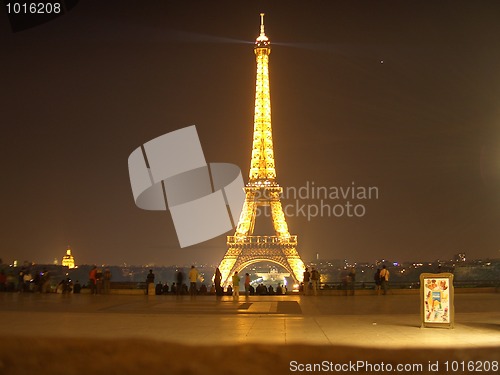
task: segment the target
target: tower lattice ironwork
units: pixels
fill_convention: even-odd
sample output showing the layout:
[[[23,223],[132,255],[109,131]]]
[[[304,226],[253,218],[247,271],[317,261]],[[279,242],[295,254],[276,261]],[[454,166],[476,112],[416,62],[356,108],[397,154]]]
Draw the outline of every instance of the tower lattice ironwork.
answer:
[[[282,189],[276,181],[276,173],[273,146],[271,119],[271,107],[269,77],[269,56],[271,51],[270,42],[264,31],[263,13],[261,13],[260,35],[256,39],[254,50],[257,66],[254,122],[253,143],[249,175],[249,181],[245,187],[246,197],[235,233],[227,238],[228,249],[219,267],[222,275],[222,285],[226,287],[235,271],[239,272],[246,267],[254,263],[268,261],[278,264],[287,270],[297,282],[305,267],[297,251],[297,235],[290,235],[280,199]],[[253,236],[258,207],[269,206],[275,232],[273,236]]]

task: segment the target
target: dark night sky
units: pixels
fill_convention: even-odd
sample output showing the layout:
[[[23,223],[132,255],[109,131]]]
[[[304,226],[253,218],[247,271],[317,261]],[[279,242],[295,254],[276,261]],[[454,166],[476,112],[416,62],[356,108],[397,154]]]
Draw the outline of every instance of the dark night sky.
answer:
[[[449,259],[455,253],[466,252],[470,258],[500,258],[500,1],[188,1],[83,1],[66,15],[35,28],[12,34],[5,14],[0,15],[2,137],[0,141],[1,195],[0,256],[7,263],[15,259],[48,262],[61,257],[70,243],[78,263],[139,264],[218,263],[226,251],[224,235],[192,248],[180,249],[169,212],[142,211],[135,206],[129,182],[127,160],[134,148],[160,135],[195,123],[208,162],[233,162],[242,168],[246,183],[249,168],[253,122],[255,63],[252,47],[259,30],[259,12],[266,11],[266,32],[273,45],[270,63],[273,126],[278,182],[283,186],[303,186],[308,180],[318,186],[377,186],[380,199],[363,201],[367,214],[361,218],[287,218],[291,233],[299,235],[299,251],[305,261],[320,257],[356,261]]]

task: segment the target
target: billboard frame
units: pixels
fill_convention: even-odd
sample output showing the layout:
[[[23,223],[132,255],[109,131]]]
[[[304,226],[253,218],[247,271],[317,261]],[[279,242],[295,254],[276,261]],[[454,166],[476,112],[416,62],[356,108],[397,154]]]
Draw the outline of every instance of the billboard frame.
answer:
[[[423,273],[420,276],[421,328],[425,328],[429,327],[436,328],[454,328],[454,290],[453,283],[454,275],[451,273]]]

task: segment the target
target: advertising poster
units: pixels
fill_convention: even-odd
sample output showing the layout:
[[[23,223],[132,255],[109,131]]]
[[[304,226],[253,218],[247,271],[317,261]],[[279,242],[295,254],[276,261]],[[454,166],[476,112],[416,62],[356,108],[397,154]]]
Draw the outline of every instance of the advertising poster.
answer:
[[[453,274],[447,273],[441,274],[422,274],[420,278],[421,298],[421,304],[422,326],[444,326],[450,328],[453,326],[453,315],[454,311],[453,304]]]

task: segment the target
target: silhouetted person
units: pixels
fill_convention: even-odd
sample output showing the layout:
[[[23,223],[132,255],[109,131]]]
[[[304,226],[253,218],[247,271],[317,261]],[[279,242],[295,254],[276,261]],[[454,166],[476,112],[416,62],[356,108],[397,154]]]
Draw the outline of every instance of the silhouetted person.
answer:
[[[221,296],[223,295],[223,291],[221,286],[222,276],[219,268],[217,267],[215,272],[214,281],[216,294],[217,296]]]
[[[76,294],[80,294],[81,290],[81,285],[77,279],[73,287],[73,293]]]
[[[319,285],[320,275],[318,271],[313,267],[312,266],[311,275],[311,281],[312,285],[313,293],[316,297],[317,294],[317,290],[319,289]]]
[[[381,281],[381,285],[383,292],[384,295],[388,294],[387,293],[389,278],[389,272],[386,268],[386,265],[383,265],[380,274]]]
[[[258,285],[256,291],[257,295],[266,295],[267,293],[267,289],[262,283]]]
[[[42,286],[42,276],[43,272],[35,272],[35,274],[33,280],[34,287],[33,291],[36,292],[41,292]]]
[[[104,270],[103,277],[103,282],[104,290],[104,294],[108,294],[110,293],[111,285],[111,281],[112,275],[109,268],[107,268]]]
[[[20,293],[24,292],[24,275],[26,271],[23,266],[19,272],[18,275],[18,290]]]
[[[48,270],[46,269],[44,269],[42,274],[41,277],[41,293],[46,293],[50,292],[50,275]]]
[[[352,267],[348,275],[349,279],[349,288],[351,291],[352,295],[354,295],[355,287],[355,269],[356,268]]]
[[[194,265],[192,265],[188,275],[190,283],[190,287],[189,291],[192,297],[193,296],[197,294],[197,282],[199,275],[199,273],[197,269],[196,269]]]
[[[146,278],[146,294],[149,294],[149,288],[151,284],[154,284],[155,276],[152,269],[150,269],[148,274]]]
[[[97,294],[101,294],[102,293],[103,279],[103,273],[101,268],[98,268],[96,274],[96,292]]]
[[[89,285],[91,294],[96,294],[96,278],[97,268],[98,267],[94,266],[93,267],[89,273]]]
[[[29,270],[28,270],[24,273],[23,277],[24,287],[24,291],[26,292],[30,292],[30,285],[32,277],[32,276]]]
[[[376,294],[378,295],[380,294],[381,286],[381,276],[380,278],[381,269],[379,268],[378,267],[374,275],[375,287]]]
[[[7,282],[7,277],[2,269],[0,272],[0,291],[4,292],[7,288],[6,284]]]
[[[180,295],[183,291],[183,285],[184,275],[182,269],[178,269],[180,270],[177,272],[176,278],[177,284],[176,282],[177,290],[177,295]]]
[[[168,283],[165,283],[163,286],[162,293],[164,294],[168,294],[169,292],[169,288]]]
[[[60,287],[61,285],[62,294],[68,294],[72,292],[72,282],[70,278],[68,276],[67,278],[62,280],[59,284]]]
[[[303,275],[303,293],[304,295],[308,295],[309,284],[311,275],[307,267],[306,267],[304,272]]]
[[[158,282],[155,287],[155,295],[161,295],[163,291],[163,284],[162,286],[161,282]]]
[[[245,296],[248,297],[250,293],[250,282],[251,282],[250,278],[249,273],[246,273],[245,276],[244,286],[245,288]]]

